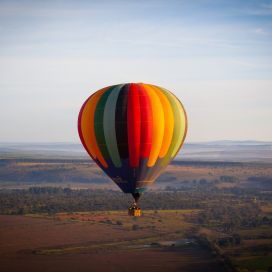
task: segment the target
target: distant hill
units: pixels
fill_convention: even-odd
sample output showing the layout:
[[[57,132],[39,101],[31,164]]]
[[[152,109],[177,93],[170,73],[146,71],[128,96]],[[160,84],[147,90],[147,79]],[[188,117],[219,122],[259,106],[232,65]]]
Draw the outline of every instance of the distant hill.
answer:
[[[191,160],[220,161],[259,162],[272,162],[272,142],[252,141],[253,140],[239,141],[234,141],[227,140],[223,141],[200,142],[192,143],[185,143],[183,147],[176,158],[176,160]],[[59,142],[57,143],[0,143],[0,158],[45,158],[84,159],[89,158],[86,152],[80,143],[71,143]]]
[[[188,144],[207,145],[214,145],[219,146],[217,145],[228,146],[232,146],[243,145],[247,146],[252,145],[272,145],[272,141],[265,141],[247,140],[239,140],[241,141],[233,140],[219,140],[217,141],[200,142],[196,142],[190,143]]]
[[[253,162],[272,162],[272,142],[250,141],[215,141],[211,142],[191,143],[186,143],[179,153],[176,159],[193,160],[223,161]]]

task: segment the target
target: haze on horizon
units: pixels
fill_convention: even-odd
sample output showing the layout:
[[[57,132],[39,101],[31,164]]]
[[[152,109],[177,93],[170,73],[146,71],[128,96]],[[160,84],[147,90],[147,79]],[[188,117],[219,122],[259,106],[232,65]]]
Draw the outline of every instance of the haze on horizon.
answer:
[[[174,92],[184,104],[189,118],[189,128],[186,142],[195,142],[219,140],[251,140],[272,141],[272,1],[258,0],[243,1],[239,0],[154,1],[127,1],[123,0],[109,1],[12,1],[0,1],[0,121],[1,125],[0,142],[79,142],[77,131],[77,118],[81,105],[90,94],[104,86],[126,82],[144,82],[162,86]]]

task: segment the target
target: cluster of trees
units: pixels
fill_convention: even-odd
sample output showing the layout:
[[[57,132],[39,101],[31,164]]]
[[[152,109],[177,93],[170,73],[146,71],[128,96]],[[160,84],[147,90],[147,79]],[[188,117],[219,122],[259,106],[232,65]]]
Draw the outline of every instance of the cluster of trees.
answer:
[[[220,181],[225,182],[233,183],[237,182],[237,178],[233,176],[222,175],[224,176],[220,176]]]
[[[262,225],[272,225],[272,219],[266,216],[262,216],[258,203],[254,203],[254,201],[241,203],[232,201],[229,205],[227,201],[222,200],[221,203],[219,202],[210,203],[210,207],[202,210],[196,217],[192,218],[194,222],[198,224],[203,225],[211,226],[216,228],[220,231],[226,233],[232,233],[236,230],[240,228],[255,228]]]
[[[0,181],[18,182],[23,183],[25,182],[30,183],[61,183],[65,182],[74,183],[109,183],[110,181],[102,172],[93,167],[92,163],[85,164],[81,161],[65,163],[65,161],[58,161],[55,165],[54,160],[44,162],[51,162],[43,164],[41,159],[32,165],[31,164],[32,160],[27,160],[28,165],[26,166],[19,164],[23,162],[22,160],[11,160],[8,162],[4,160],[0,160],[0,165],[1,169],[0,174]]]
[[[248,176],[248,181],[259,182],[266,182],[264,183],[268,182],[272,182],[272,177],[268,176],[250,176],[249,178]]]
[[[259,188],[272,189],[272,177],[270,176],[251,176],[247,178],[249,179],[248,180],[251,184],[251,186]]]
[[[229,236],[223,237],[217,240],[216,243],[220,246],[224,246],[237,245],[241,244],[241,242],[242,240],[240,235],[236,233],[233,234]]]
[[[0,190],[0,213],[5,214],[43,213],[69,212],[80,211],[116,210],[126,210],[131,203],[133,199],[131,195],[123,193],[119,191],[105,190],[91,190],[89,189],[73,190],[69,188],[53,187],[30,187],[32,188],[21,190]],[[153,191],[143,194],[142,208],[147,209],[190,209],[201,208],[201,196],[194,196],[190,193],[184,192],[151,192]]]
[[[218,189],[214,186],[218,183],[219,183],[219,180],[215,179],[211,179],[199,178],[201,179],[186,180],[180,181],[180,182],[170,186],[171,185],[166,186],[165,189],[167,191],[192,191],[199,190],[204,191],[202,190],[209,191],[215,189],[215,190]]]

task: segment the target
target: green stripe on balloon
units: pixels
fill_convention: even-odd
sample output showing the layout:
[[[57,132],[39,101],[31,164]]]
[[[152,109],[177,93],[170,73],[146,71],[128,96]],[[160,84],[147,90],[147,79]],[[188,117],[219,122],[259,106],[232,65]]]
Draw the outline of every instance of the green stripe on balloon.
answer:
[[[117,144],[115,126],[115,111],[118,97],[121,89],[121,88],[125,85],[121,84],[114,87],[108,97],[106,102],[104,111],[103,122],[104,133],[106,145],[112,161],[116,168],[117,167],[121,167],[122,165],[120,158],[120,157]]]
[[[94,119],[94,127],[96,139],[98,146],[105,160],[111,159],[110,158],[109,151],[108,151],[105,138],[104,131],[103,120],[105,104],[106,104],[108,97],[111,93],[115,86],[113,86],[102,95],[98,102],[95,110]]]

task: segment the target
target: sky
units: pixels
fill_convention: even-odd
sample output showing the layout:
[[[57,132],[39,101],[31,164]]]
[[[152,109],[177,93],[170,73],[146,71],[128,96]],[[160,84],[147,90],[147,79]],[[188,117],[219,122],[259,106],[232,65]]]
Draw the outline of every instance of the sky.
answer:
[[[155,0],[63,1],[25,1],[0,1],[0,142],[80,142],[77,131],[77,118],[81,105],[89,95],[105,86],[128,82],[143,82],[161,86],[175,93],[184,105],[188,115],[189,126],[186,142],[196,142],[220,140],[249,140],[272,141],[272,1],[258,0],[171,0],[165,1]]]

